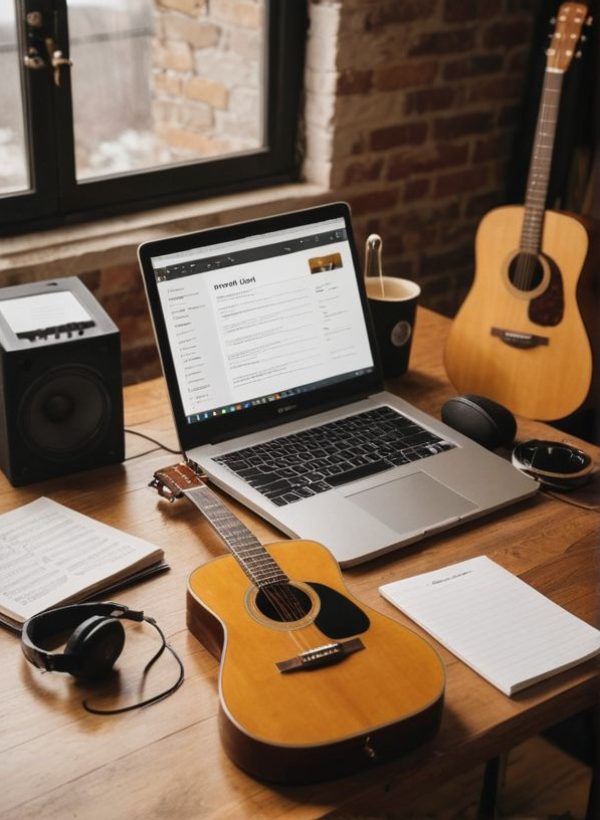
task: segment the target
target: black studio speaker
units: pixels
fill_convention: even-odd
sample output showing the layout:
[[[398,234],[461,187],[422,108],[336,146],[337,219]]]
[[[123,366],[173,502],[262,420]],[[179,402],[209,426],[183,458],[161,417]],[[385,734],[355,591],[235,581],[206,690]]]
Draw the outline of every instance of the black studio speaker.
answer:
[[[124,455],[123,403],[119,331],[94,297],[75,276],[59,280],[40,282],[0,289],[0,467],[15,487],[82,470],[122,461]]]

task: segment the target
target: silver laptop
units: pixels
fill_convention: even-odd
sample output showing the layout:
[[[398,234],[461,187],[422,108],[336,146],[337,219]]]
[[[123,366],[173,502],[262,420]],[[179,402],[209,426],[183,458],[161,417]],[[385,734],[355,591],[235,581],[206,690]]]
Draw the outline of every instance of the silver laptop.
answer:
[[[353,565],[533,494],[538,485],[505,461],[384,389],[347,204],[338,203],[146,243],[138,251],[181,449],[220,487],[293,538],[315,539],[328,547],[342,566]]]

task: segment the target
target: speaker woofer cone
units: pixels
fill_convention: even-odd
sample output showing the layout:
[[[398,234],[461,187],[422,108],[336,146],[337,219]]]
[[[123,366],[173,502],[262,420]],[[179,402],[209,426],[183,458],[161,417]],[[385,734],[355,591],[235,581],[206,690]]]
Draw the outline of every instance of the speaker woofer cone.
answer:
[[[33,450],[47,458],[56,460],[75,459],[85,455],[96,446],[98,442],[105,434],[110,421],[110,396],[100,374],[93,369],[83,366],[65,366],[53,368],[30,384],[22,398],[18,409],[19,423],[25,443]]]

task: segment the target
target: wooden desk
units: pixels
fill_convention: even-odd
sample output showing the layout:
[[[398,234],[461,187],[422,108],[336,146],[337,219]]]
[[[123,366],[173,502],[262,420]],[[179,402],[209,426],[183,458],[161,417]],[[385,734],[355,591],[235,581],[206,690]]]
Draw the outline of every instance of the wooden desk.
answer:
[[[562,719],[598,702],[600,663],[593,660],[509,699],[439,646],[448,670],[447,699],[441,731],[431,744],[406,757],[340,781],[300,788],[275,788],[253,781],[230,763],[221,749],[217,727],[217,663],[185,629],[185,581],[192,568],[225,550],[192,505],[164,503],[146,486],[155,470],[177,459],[159,450],[124,464],[17,490],[0,483],[0,513],[42,494],[162,546],[172,571],[119,593],[116,599],[155,617],[185,661],[187,681],[173,697],[149,708],[116,717],[98,717],[85,713],[79,703],[86,696],[107,707],[138,700],[141,671],[157,643],[147,626],[128,626],[126,648],[119,662],[120,674],[109,689],[89,690],[62,674],[42,674],[24,662],[16,636],[0,630],[0,714],[0,815],[13,818],[194,818],[212,815],[238,817],[321,816],[332,811],[356,815],[372,815],[386,810],[397,814],[405,801],[477,763],[496,755]],[[403,617],[377,594],[379,584],[482,554],[488,555],[569,610],[596,626],[600,625],[600,517],[594,512],[577,508],[541,494],[534,499],[344,573],[349,587],[360,599],[401,621]],[[389,387],[437,417],[443,401],[452,394],[440,361],[447,321],[427,311],[420,311],[410,373]],[[126,389],[126,424],[177,447],[163,383],[157,380]],[[152,671],[144,691],[147,697],[172,683],[177,674],[173,660],[164,656]],[[231,506],[263,541],[275,540],[276,531],[232,502]],[[128,456],[134,456],[153,446],[128,434]],[[518,426],[521,439],[550,430],[526,421]]]

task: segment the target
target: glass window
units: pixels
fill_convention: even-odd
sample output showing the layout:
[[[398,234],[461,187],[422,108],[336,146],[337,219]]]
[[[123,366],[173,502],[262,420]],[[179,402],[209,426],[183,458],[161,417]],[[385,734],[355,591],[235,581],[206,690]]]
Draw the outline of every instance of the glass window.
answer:
[[[306,20],[305,0],[64,0],[0,0],[0,58],[6,81],[2,91],[0,124],[0,230],[7,234],[20,220],[35,229],[35,216],[44,215],[44,226],[68,216],[70,221],[212,195],[217,193],[296,179],[295,149]],[[27,63],[26,53],[38,54],[38,66]],[[9,193],[24,192],[17,206]],[[24,131],[23,120],[31,122],[30,132]],[[26,164],[30,155],[33,163],[30,176]]]
[[[15,7],[3,2],[0,6],[0,75],[4,79],[0,88],[0,194],[11,192],[28,190],[30,186],[24,125],[24,108],[20,74],[20,52],[18,44]]]

